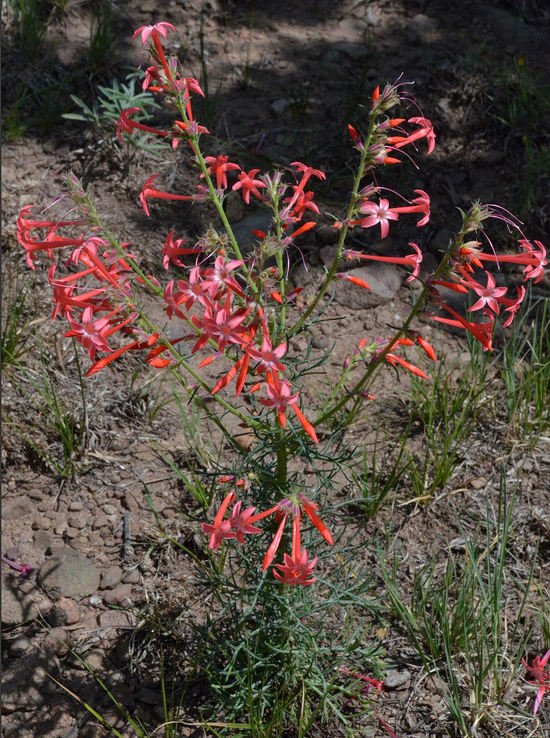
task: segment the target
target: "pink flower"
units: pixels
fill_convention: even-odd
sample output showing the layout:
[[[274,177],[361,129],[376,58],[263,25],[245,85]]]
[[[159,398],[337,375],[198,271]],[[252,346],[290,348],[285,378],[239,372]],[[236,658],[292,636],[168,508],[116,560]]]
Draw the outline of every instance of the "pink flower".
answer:
[[[381,198],[378,204],[368,201],[363,202],[359,209],[361,213],[365,213],[369,215],[361,221],[361,227],[368,228],[380,224],[381,230],[381,237],[384,238],[388,235],[389,229],[389,220],[398,220],[399,216],[394,210],[389,207],[389,201],[383,198]]]
[[[512,322],[516,313],[519,309],[525,297],[526,291],[525,287],[523,286],[516,287],[517,293],[516,299],[505,298],[501,298],[500,302],[508,306],[504,310],[510,313],[506,320],[502,324],[503,328],[509,326]]]
[[[66,337],[74,337],[87,349],[90,360],[94,362],[96,351],[106,352],[110,351],[106,338],[107,332],[110,326],[109,315],[94,321],[92,307],[87,307],[83,312],[80,323],[75,320],[68,318],[72,329],[63,335]]]
[[[487,276],[487,286],[485,287],[472,280],[466,284],[480,297],[467,311],[474,311],[482,309],[487,305],[494,313],[498,314],[500,310],[498,302],[507,291],[507,287],[497,287],[494,279],[490,273],[486,272]]]
[[[287,343],[282,343],[274,349],[267,334],[263,339],[261,350],[250,348],[246,349],[252,359],[259,362],[255,370],[255,374],[264,374],[269,371],[281,372],[285,371],[285,367],[279,361],[286,352],[287,348]]]
[[[265,188],[267,185],[260,180],[254,178],[256,174],[261,170],[257,169],[253,169],[247,173],[242,170],[238,176],[239,181],[234,184],[232,188],[235,191],[241,189],[244,201],[249,205],[251,193],[257,197],[262,200],[262,196],[258,189],[259,188]]]
[[[269,371],[266,374],[266,387],[268,399],[261,398],[260,401],[264,406],[275,408],[278,415],[279,422],[283,428],[286,428],[286,410],[289,405],[293,410],[305,431],[312,439],[315,443],[319,442],[313,427],[305,417],[299,408],[297,404],[299,393],[291,395],[291,385],[285,380],[280,380],[277,373]]]
[[[229,520],[231,525],[231,529],[235,531],[235,536],[238,542],[244,543],[244,534],[251,534],[262,533],[261,529],[250,524],[249,520],[255,511],[256,507],[248,507],[241,511],[242,501],[238,501],[233,508],[232,514]]]
[[[410,242],[409,245],[413,247],[416,252],[405,257],[393,257],[377,255],[372,255],[364,254],[360,252],[352,250],[348,250],[343,253],[344,257],[351,260],[356,259],[362,259],[378,261],[389,263],[403,264],[413,267],[413,272],[407,279],[409,282],[419,277],[420,267],[423,257],[421,250],[416,243]],[[339,273],[338,277],[342,278],[346,278],[346,274],[340,275]]]
[[[175,31],[174,27],[171,23],[165,22],[160,22],[156,24],[139,27],[133,34],[133,38],[136,38],[140,33],[142,42],[144,45],[152,34],[155,33],[162,35],[165,39],[167,36],[167,31],[170,30]]]
[[[530,683],[540,686],[534,704],[533,715],[536,715],[546,691],[550,691],[550,673],[543,670],[550,658],[550,648],[543,656],[537,655],[533,660],[532,665],[529,665],[522,657],[522,661],[530,677],[534,679],[534,681]]]
[[[393,213],[405,213],[420,212],[424,214],[423,218],[417,222],[417,228],[425,225],[429,222],[430,212],[430,198],[428,194],[422,190],[414,190],[419,196],[413,199],[411,205],[407,206],[400,206],[391,208]]]

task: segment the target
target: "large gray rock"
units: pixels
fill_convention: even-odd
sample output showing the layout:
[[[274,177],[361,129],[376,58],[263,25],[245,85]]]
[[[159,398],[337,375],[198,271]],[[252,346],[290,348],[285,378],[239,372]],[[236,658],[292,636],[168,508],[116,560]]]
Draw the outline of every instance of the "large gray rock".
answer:
[[[387,302],[396,296],[402,282],[402,273],[395,265],[382,262],[373,262],[367,265],[351,270],[347,274],[365,281],[370,286],[370,290],[357,285],[345,279],[339,280],[335,285],[335,298],[339,305],[356,310],[373,307]]]
[[[47,560],[40,568],[37,575],[38,582],[51,599],[57,600],[62,597],[66,597],[78,599],[93,594],[98,590],[100,581],[100,571],[89,561],[86,556],[75,550],[66,549]]]

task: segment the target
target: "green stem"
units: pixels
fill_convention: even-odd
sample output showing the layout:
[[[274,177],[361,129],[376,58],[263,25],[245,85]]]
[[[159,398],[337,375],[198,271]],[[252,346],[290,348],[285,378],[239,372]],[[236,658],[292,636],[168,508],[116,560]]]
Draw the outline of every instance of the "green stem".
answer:
[[[277,446],[277,482],[282,490],[286,487],[288,467],[288,449],[285,440],[284,430],[280,435],[279,442]]]
[[[289,338],[296,334],[314,311],[322,298],[323,298],[334,279],[338,268],[338,264],[341,258],[347,233],[349,229],[348,221],[352,218],[359,195],[358,192],[361,180],[365,172],[368,156],[368,150],[375,127],[375,118],[371,115],[369,124],[369,128],[361,154],[359,165],[354,179],[352,191],[346,217],[341,228],[334,260],[319,291],[311,304],[287,333],[287,337]]]

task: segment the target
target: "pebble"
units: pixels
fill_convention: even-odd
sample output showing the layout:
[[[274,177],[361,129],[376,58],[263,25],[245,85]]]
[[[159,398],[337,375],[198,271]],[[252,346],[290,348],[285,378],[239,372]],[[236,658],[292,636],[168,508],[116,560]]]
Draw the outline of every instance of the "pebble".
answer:
[[[106,590],[103,594],[103,599],[106,604],[111,605],[115,605],[129,607],[132,603],[131,598],[132,588],[132,584],[120,584],[111,590]]]
[[[107,527],[110,524],[106,515],[101,513],[96,516],[92,524],[92,530],[96,530]]]
[[[68,518],[68,525],[73,528],[82,529],[86,527],[86,523],[85,516],[74,516]]]
[[[122,570],[120,566],[112,566],[102,572],[101,577],[100,589],[114,589],[121,582],[122,576]]]
[[[69,511],[74,512],[75,512],[83,510],[83,505],[80,501],[74,500],[69,504],[68,509]]]
[[[45,516],[40,516],[34,520],[31,526],[33,530],[49,530],[52,526],[52,521]]]
[[[122,578],[122,583],[135,584],[139,583],[141,577],[139,572],[136,568],[123,573]]]
[[[69,646],[69,641],[67,631],[62,627],[57,627],[51,628],[46,637],[43,644],[44,648],[49,651],[53,651],[57,655],[65,654]]]
[[[108,504],[103,505],[102,509],[106,515],[114,515],[117,513],[118,509],[113,505],[108,503]]]
[[[108,610],[99,614],[98,622],[100,627],[117,628],[126,628],[130,626],[134,623],[134,619],[129,612],[118,610]]]
[[[396,689],[406,684],[411,678],[411,673],[407,670],[399,671],[401,670],[393,670],[386,673],[384,680],[384,684],[387,689]]]
[[[62,609],[65,614],[65,621],[67,625],[73,625],[80,621],[80,605],[74,600],[67,597],[61,597],[56,604],[56,607]]]

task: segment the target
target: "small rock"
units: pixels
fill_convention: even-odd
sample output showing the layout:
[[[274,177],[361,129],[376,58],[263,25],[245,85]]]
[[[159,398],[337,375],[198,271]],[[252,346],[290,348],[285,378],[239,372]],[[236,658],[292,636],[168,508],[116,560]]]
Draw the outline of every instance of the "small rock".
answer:
[[[407,670],[399,671],[401,670],[393,670],[386,673],[384,680],[384,684],[387,689],[396,689],[402,686],[411,679],[411,673]]]
[[[45,530],[37,530],[33,537],[33,542],[36,548],[44,552],[51,544],[52,540],[51,534]]]
[[[67,631],[62,627],[55,627],[50,629],[44,641],[43,645],[45,650],[50,651],[58,655],[65,654],[70,646]]]
[[[290,100],[285,98],[281,98],[273,101],[270,105],[270,109],[274,114],[278,116],[282,114],[287,110],[290,105]]]
[[[106,604],[111,605],[115,605],[128,607],[132,605],[131,596],[132,588],[132,584],[120,584],[112,590],[106,590],[103,594],[103,599]]]
[[[34,520],[31,526],[33,530],[47,530],[52,527],[52,521],[45,516],[40,516]]]
[[[77,602],[70,598],[66,597],[61,597],[56,604],[56,607],[62,609],[65,614],[65,623],[68,625],[72,625],[80,621],[80,607]]]
[[[28,518],[35,511],[29,500],[17,498],[2,502],[2,518],[4,521],[8,521]]]
[[[107,610],[99,615],[98,621],[100,627],[117,628],[126,628],[134,624],[135,619],[132,617],[131,613],[119,610]]]
[[[71,539],[76,537],[78,536],[80,532],[77,528],[70,526],[68,526],[65,530],[65,534],[67,538]]]
[[[141,508],[140,503],[135,494],[129,491],[127,491],[122,499],[123,504],[126,509],[133,513],[138,512]]]
[[[24,636],[19,636],[8,643],[8,648],[10,655],[15,656],[20,656],[29,650],[32,646],[32,642],[28,637]]]
[[[86,652],[82,657],[87,667],[88,667],[95,671],[98,671],[102,669],[104,656],[103,652],[98,650],[91,650]],[[76,664],[77,668],[87,668],[79,662]]]
[[[73,516],[69,517],[67,521],[69,526],[76,529],[80,530],[86,527],[87,523],[86,522],[86,518],[85,514],[78,516]]]
[[[62,596],[78,598],[92,594],[98,590],[100,579],[100,574],[97,568],[89,561],[87,557],[77,552],[66,549],[64,553],[52,557],[40,567],[37,578],[39,583],[51,599],[58,600]]]
[[[69,511],[74,512],[75,512],[83,510],[83,505],[80,501],[74,500],[69,504],[68,509]]]
[[[33,597],[20,591],[16,583],[2,580],[1,597],[1,622],[6,625],[16,625],[24,623],[37,617],[38,611]]]
[[[96,607],[101,605],[103,601],[101,597],[95,595],[91,597],[90,596],[89,602],[92,606]]]
[[[140,580],[140,574],[137,569],[133,569],[125,572],[122,576],[122,582],[130,584],[137,584]]]
[[[110,524],[106,515],[101,513],[95,517],[92,525],[92,529],[95,530],[101,529],[106,527]]]
[[[102,506],[102,508],[106,515],[113,515],[117,514],[118,510],[115,506],[109,503],[108,503]]]
[[[122,570],[120,566],[112,566],[102,572],[101,577],[100,589],[112,589],[116,587],[121,581],[122,577]]]

